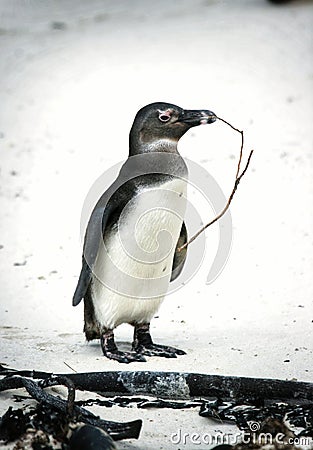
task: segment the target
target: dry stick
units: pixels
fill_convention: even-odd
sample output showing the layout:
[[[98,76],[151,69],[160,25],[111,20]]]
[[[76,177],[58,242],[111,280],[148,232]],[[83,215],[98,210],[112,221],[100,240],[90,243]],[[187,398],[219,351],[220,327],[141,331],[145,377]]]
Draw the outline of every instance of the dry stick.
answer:
[[[74,372],[76,373],[78,372],[67,363],[68,362],[63,361],[64,364],[70,369]]]
[[[236,179],[237,179],[239,174],[241,163],[243,151],[244,141],[244,136],[243,131],[240,130],[236,128],[232,125],[223,119],[218,117],[217,118],[217,119],[225,123],[231,127],[234,130],[240,133],[241,135],[241,146],[239,159],[237,169],[236,175]]]
[[[245,168],[239,176],[242,159],[244,142],[244,136],[243,131],[236,128],[228,122],[221,118],[216,116],[217,119],[227,124],[234,130],[241,134],[241,143],[240,154],[237,169],[235,181],[233,189],[225,206],[223,210],[211,221],[205,225],[188,241],[185,244],[178,248],[178,251],[180,251],[187,247],[191,243],[206,229],[220,219],[225,213],[228,209],[236,191],[239,184],[242,178],[245,174],[248,168],[253,152],[251,149]]]

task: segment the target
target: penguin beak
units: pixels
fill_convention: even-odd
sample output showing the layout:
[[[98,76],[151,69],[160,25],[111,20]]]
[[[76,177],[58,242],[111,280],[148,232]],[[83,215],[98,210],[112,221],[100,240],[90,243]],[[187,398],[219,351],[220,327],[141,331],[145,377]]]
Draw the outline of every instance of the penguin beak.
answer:
[[[187,124],[191,127],[205,124],[209,124],[212,123],[216,121],[216,115],[212,111],[206,110],[183,110],[179,117],[177,121],[183,123]]]

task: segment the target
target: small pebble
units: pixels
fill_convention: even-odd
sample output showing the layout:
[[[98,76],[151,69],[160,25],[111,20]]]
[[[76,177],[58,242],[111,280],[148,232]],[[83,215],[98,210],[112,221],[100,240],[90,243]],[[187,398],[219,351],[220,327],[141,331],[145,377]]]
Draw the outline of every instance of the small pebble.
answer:
[[[54,30],[65,30],[66,28],[66,23],[60,21],[56,21],[51,23],[51,28]]]
[[[14,266],[25,266],[27,263],[26,259],[25,261],[21,262],[16,262],[15,261]]]

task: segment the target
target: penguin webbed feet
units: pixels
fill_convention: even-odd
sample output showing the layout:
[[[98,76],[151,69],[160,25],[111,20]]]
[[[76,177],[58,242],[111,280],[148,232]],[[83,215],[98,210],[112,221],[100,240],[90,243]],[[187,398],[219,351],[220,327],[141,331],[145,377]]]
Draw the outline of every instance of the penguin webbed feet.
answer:
[[[132,351],[128,352],[123,352],[118,350],[114,340],[114,334],[112,330],[108,330],[101,335],[101,347],[104,355],[109,359],[117,361],[121,363],[125,363],[127,364],[133,362],[147,362],[143,355]]]
[[[118,350],[114,352],[103,352],[105,356],[109,359],[117,361],[121,363],[125,363],[128,364],[132,362],[146,362],[146,360],[143,355],[139,354],[135,352],[126,352],[118,351]]]
[[[187,353],[182,350],[169,346],[162,345],[153,343],[149,329],[151,324],[136,324],[134,331],[134,340],[132,345],[132,349],[136,352],[141,355],[150,356],[156,356],[168,358],[175,358],[179,355],[183,355]]]
[[[176,358],[178,354],[179,355],[185,355],[186,353],[185,351],[169,346],[157,344],[151,343],[153,344],[143,345],[140,344],[135,347],[133,345],[133,350],[135,350],[138,354],[148,356],[156,356],[168,358]]]
[[[149,329],[149,324],[141,324],[139,325],[135,325],[134,332],[134,340],[132,344],[132,351],[126,352],[119,351],[115,343],[113,330],[106,330],[101,333],[101,347],[104,355],[109,359],[128,364],[132,362],[146,362],[146,358],[143,356],[155,356],[169,358],[175,358],[179,355],[184,355],[187,353],[180,349],[174,347],[163,345],[153,343]]]

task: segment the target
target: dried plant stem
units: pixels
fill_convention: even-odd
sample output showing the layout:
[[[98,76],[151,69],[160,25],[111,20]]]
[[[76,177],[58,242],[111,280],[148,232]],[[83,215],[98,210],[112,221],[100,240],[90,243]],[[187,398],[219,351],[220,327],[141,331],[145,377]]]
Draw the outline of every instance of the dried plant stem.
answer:
[[[217,221],[225,214],[229,207],[231,203],[238,186],[242,178],[245,174],[248,168],[254,150],[251,150],[244,169],[240,175],[240,171],[243,153],[244,141],[244,132],[236,128],[228,122],[221,118],[216,116],[217,119],[223,122],[229,126],[234,130],[241,134],[241,145],[239,158],[238,162],[236,175],[233,189],[223,210],[211,221],[205,225],[188,241],[185,244],[178,248],[178,251],[180,251],[187,247],[191,243],[206,229]]]

